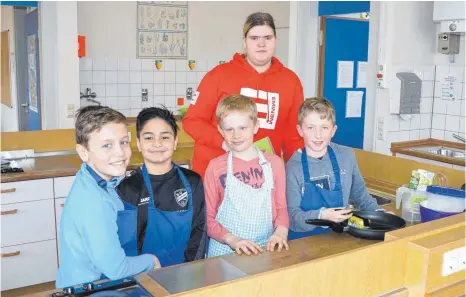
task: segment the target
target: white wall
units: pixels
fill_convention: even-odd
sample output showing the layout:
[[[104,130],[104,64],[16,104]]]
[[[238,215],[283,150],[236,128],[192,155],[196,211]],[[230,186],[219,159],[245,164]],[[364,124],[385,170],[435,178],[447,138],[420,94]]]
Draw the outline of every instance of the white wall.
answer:
[[[289,27],[289,2],[227,2],[213,1],[211,2],[189,2],[188,7],[189,12],[188,19],[188,59],[207,59],[226,60],[231,58],[235,51],[242,51],[242,30],[243,24],[249,14],[258,11],[268,12],[274,17],[276,27]],[[86,36],[86,56],[92,58],[125,58],[132,59],[136,58],[136,46],[137,6],[136,2],[125,1],[117,2],[106,2],[91,1],[87,2],[78,2],[78,31],[80,35]],[[278,41],[288,44],[287,35],[284,40]]]
[[[10,59],[10,81],[11,97],[12,107],[11,108],[1,103],[1,132],[9,132],[18,130],[18,116],[17,103],[16,80],[15,48],[14,29],[14,12],[12,6],[4,6],[0,6],[1,12],[1,31],[9,30],[9,37]]]

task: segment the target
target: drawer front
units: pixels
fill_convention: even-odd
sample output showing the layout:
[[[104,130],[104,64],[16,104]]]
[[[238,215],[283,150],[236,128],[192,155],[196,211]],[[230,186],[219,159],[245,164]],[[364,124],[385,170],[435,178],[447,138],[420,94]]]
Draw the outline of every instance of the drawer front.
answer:
[[[54,239],[56,238],[55,233],[55,221],[54,200],[52,199],[46,200],[2,205],[0,218],[1,222],[1,238],[2,240],[1,245],[2,247]]]
[[[39,180],[33,180],[16,182],[4,183],[0,183],[1,193],[1,197],[0,201],[2,205],[6,204],[23,202],[40,200],[47,199],[51,199],[54,197],[53,188],[53,179],[41,179]]]
[[[42,283],[54,281],[56,277],[56,273],[58,268],[56,252],[56,240],[49,240],[40,242],[1,248],[2,257],[1,262],[2,277],[1,278],[1,291],[23,287]]]
[[[64,177],[54,178],[54,197],[57,198],[67,197],[74,181],[75,180],[75,176],[70,176],[68,177]]]

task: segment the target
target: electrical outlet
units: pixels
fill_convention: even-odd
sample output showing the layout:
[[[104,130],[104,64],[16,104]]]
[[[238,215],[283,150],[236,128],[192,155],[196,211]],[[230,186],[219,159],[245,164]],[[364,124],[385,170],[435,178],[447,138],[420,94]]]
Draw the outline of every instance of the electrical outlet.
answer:
[[[74,110],[74,104],[67,104],[67,117],[69,118],[73,118],[74,116],[75,111]]]
[[[380,140],[384,140],[384,119],[383,117],[379,117],[378,119],[377,126],[377,139]]]
[[[466,268],[466,245],[465,247],[459,248],[458,257],[459,264],[458,265],[458,271],[465,270]]]
[[[455,273],[459,271],[459,249],[455,249],[444,253],[443,257],[442,272],[442,276],[447,276]]]

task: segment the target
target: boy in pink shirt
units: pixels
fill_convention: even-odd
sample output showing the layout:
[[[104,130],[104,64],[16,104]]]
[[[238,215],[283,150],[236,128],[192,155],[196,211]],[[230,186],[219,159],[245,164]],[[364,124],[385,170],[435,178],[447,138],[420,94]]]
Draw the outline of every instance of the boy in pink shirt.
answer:
[[[210,238],[207,256],[211,257],[223,255],[233,252],[250,255],[262,252],[264,247],[269,251],[274,251],[276,246],[280,252],[284,247],[288,251],[287,239],[289,224],[285,192],[286,194],[285,168],[282,159],[275,155],[260,151],[254,145],[253,137],[259,128],[256,105],[250,98],[240,95],[230,95],[218,103],[216,114],[219,124],[218,129],[225,141],[227,153],[210,161],[206,172],[204,181],[207,216],[207,232]]]

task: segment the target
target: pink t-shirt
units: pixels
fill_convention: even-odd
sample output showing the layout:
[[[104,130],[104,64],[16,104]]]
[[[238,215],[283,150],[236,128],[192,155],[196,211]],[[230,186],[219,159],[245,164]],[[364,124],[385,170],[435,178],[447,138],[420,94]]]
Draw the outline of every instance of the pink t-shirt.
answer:
[[[227,167],[228,153],[227,153],[210,161],[205,174],[204,182],[206,206],[207,218],[207,230],[208,236],[224,244],[223,237],[230,232],[219,223],[215,219],[219,208],[224,198],[225,187],[227,172]],[[286,196],[286,180],[285,169],[283,161],[280,157],[264,152],[264,156],[272,165],[274,188],[272,192],[272,214],[274,229],[280,226],[289,228],[289,219],[287,209]],[[258,158],[248,161],[233,157],[233,172],[236,178],[245,183],[255,188],[260,188],[264,182],[264,174]]]

